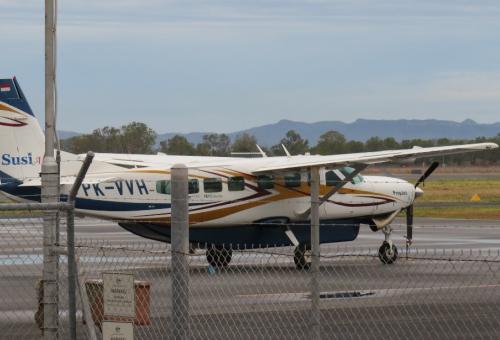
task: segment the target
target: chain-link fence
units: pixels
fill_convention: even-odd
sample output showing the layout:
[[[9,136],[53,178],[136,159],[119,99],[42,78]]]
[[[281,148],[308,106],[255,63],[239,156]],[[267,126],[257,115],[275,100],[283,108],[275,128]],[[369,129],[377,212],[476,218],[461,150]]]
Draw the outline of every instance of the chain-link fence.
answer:
[[[411,249],[407,256],[402,252],[398,261],[391,265],[383,265],[378,258],[378,249],[367,247],[356,248],[348,244],[322,245],[321,265],[318,277],[320,292],[320,331],[322,338],[359,338],[376,339],[384,337],[419,339],[425,338],[472,339],[478,338],[497,339],[500,335],[500,249],[492,248],[476,249]],[[226,247],[210,253],[213,266],[208,263],[206,249],[194,249],[186,255],[189,266],[188,314],[181,314],[189,323],[191,339],[297,339],[310,338],[313,328],[311,305],[311,271],[296,269],[294,249],[290,247],[253,249]],[[173,317],[179,311],[173,310],[171,249],[169,244],[144,240],[137,237],[110,241],[79,237],[76,242],[78,276],[77,285],[77,333],[79,339],[101,338],[102,321],[108,319],[103,314],[102,273],[125,273],[134,275],[136,298],[135,339],[171,339],[177,326]],[[40,281],[42,276],[43,255],[42,251],[43,231],[41,218],[16,218],[0,218],[0,277],[0,339],[36,339],[41,337]],[[59,260],[59,339],[69,339],[67,258],[63,253]],[[61,221],[60,246],[66,245],[64,217]]]
[[[22,211],[10,218],[0,218],[0,335],[0,339],[37,339],[42,337],[44,325],[43,298],[43,267],[44,263],[43,246],[43,221],[41,217],[27,217],[40,215],[42,212],[37,213]],[[60,340],[69,338],[68,331],[69,327],[68,294],[67,255],[59,255],[57,279],[58,293],[57,305],[59,310],[58,327],[57,333]],[[61,232],[59,242],[62,248],[66,245],[66,225],[65,220],[61,218]],[[26,217],[17,217],[18,214]],[[62,249],[54,249],[60,252]]]
[[[384,265],[379,261],[377,250],[328,247],[322,256],[319,276],[320,290],[320,330],[323,338],[408,338],[412,339],[433,338],[498,338],[500,334],[500,251],[426,250],[414,251],[394,265]],[[189,315],[190,334],[193,339],[297,339],[311,338],[311,275],[309,271],[296,269],[293,251],[288,248],[273,248],[253,250],[228,249],[224,249],[231,257],[231,264],[221,267],[208,266],[205,250],[197,250],[187,255],[189,264]],[[135,339],[159,339],[172,338],[176,326],[171,320],[177,311],[172,309],[172,269],[170,265],[171,252],[167,245],[159,243],[147,243],[130,246],[116,246],[97,241],[79,240],[77,247],[81,280],[85,283],[98,335],[102,318],[102,289],[98,288],[103,272],[133,273],[136,281],[136,302]]]
[[[42,275],[43,256],[41,250],[43,233],[41,221],[34,219],[0,219],[0,257],[1,261],[0,280],[0,339],[32,339],[42,332],[37,327],[36,319],[39,303],[37,292],[40,286]]]

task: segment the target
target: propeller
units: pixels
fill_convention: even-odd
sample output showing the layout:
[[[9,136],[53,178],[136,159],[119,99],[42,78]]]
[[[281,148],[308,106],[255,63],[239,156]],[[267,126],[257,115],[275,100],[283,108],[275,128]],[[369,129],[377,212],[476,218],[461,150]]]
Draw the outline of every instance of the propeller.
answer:
[[[412,204],[406,208],[406,217],[407,231],[406,240],[407,238],[406,245],[406,256],[408,256],[408,249],[412,242],[413,230],[413,225],[414,205]],[[439,165],[439,162],[433,162],[420,178],[417,181],[415,185],[416,193],[416,198],[424,192],[418,187],[420,184],[424,184],[425,180],[434,172]]]

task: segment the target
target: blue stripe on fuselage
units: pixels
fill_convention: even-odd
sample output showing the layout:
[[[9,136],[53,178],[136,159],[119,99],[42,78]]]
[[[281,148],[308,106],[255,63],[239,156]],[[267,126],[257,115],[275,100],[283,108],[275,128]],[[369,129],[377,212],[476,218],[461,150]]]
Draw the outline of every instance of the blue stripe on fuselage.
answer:
[[[141,203],[125,202],[109,201],[97,200],[82,198],[77,198],[75,204],[76,208],[83,210],[106,211],[138,211],[154,209],[167,209],[171,207],[171,205],[166,203]]]
[[[167,209],[171,207],[171,203],[156,203],[146,202],[142,203],[113,201],[97,200],[77,197],[75,204],[77,209],[100,211],[138,211],[158,209]],[[29,200],[40,202],[41,190],[39,186],[19,186],[20,182],[12,180],[0,186],[0,190],[14,196]],[[61,195],[61,201],[67,201],[67,195]]]

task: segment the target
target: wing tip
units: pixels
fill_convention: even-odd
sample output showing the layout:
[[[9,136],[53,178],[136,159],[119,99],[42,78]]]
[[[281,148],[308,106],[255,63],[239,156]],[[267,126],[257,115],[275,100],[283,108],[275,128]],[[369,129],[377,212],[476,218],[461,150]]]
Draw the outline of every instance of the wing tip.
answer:
[[[479,144],[481,150],[482,149],[488,150],[495,149],[499,148],[499,145],[495,143],[491,143],[493,142],[489,143],[483,143]]]

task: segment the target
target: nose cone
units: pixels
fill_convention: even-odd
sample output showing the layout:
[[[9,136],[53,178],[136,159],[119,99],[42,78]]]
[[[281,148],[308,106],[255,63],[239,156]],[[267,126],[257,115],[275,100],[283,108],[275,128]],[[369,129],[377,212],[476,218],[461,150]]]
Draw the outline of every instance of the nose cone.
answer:
[[[423,196],[424,192],[421,188],[417,187],[415,189],[415,198],[419,198],[419,197]]]

